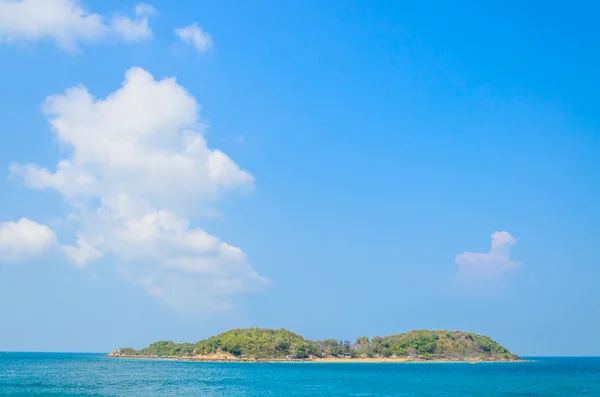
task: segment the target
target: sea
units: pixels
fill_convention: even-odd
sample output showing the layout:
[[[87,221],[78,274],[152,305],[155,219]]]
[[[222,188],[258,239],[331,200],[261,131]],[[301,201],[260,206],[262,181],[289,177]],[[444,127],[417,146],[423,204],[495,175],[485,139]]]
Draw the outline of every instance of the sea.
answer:
[[[254,396],[354,396],[519,397],[550,396],[563,397],[586,396],[600,397],[600,358],[562,358],[546,357],[530,358],[533,362],[513,363],[444,364],[440,363],[212,363],[133,359],[106,359],[104,354],[35,353],[10,353],[0,353],[0,396]]]

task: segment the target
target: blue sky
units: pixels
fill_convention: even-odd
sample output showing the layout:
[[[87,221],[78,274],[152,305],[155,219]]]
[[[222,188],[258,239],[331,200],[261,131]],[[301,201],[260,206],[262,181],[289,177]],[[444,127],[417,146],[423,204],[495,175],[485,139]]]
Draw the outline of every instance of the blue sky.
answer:
[[[71,1],[69,9],[65,0],[44,3],[60,10],[50,21],[35,1],[0,0],[0,30],[0,132],[1,197],[0,216],[0,350],[39,351],[107,351],[127,345],[139,347],[160,339],[195,341],[232,327],[287,327],[310,338],[374,336],[425,328],[459,329],[487,334],[522,355],[600,355],[598,224],[600,220],[600,144],[598,106],[598,6],[585,2],[486,2],[298,1],[210,1],[179,3],[156,0],[135,12],[135,1]]]

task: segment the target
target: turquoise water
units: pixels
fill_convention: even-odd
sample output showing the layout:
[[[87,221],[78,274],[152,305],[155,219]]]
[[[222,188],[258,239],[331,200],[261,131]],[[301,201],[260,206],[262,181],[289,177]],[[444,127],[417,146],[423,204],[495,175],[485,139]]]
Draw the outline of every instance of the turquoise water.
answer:
[[[306,363],[252,364],[181,362],[126,359],[107,359],[98,354],[0,353],[0,396],[285,396],[437,396],[448,397],[483,396],[487,397],[580,396],[600,397],[600,358],[541,358],[532,363],[453,364],[343,364]]]

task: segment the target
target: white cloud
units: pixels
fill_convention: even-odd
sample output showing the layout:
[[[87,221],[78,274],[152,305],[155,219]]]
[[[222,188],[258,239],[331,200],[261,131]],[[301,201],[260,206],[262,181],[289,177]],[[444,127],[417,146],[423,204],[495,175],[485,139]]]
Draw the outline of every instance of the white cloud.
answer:
[[[199,27],[197,23],[193,23],[193,24],[180,28],[175,29],[175,34],[185,43],[193,46],[200,52],[206,52],[211,49],[213,45],[211,36],[205,32]]]
[[[88,242],[85,237],[81,236],[77,236],[77,240],[75,245],[62,245],[61,248],[69,260],[70,260],[78,267],[83,268],[88,263],[93,262],[99,260],[102,256],[102,252],[97,249]]]
[[[94,197],[101,197],[105,205],[111,205],[118,213],[132,212],[137,205],[121,199],[126,197],[148,203],[158,208],[175,208],[177,213],[194,214],[196,209],[192,204],[215,201],[228,190],[252,188],[254,176],[243,170],[221,151],[210,149],[204,136],[197,129],[201,128],[198,117],[198,103],[172,78],[157,81],[146,71],[140,68],[131,68],[122,87],[104,99],[96,99],[82,86],[71,88],[62,95],[50,96],[46,102],[45,111],[60,143],[72,149],[71,156],[59,161],[55,173],[34,164],[11,166],[13,172],[23,175],[28,186],[39,189],[50,188],[57,190],[70,199],[84,201]]]
[[[135,11],[136,15],[141,16],[147,16],[158,13],[157,12],[157,11],[152,5],[144,3],[138,3],[135,7]]]
[[[517,243],[517,240],[507,232],[502,231],[492,233],[491,239],[492,241],[490,251],[486,253],[465,252],[456,256],[455,261],[458,265],[458,271],[457,276],[460,278],[493,278],[501,275],[507,271],[516,267],[518,263],[510,258],[510,252],[511,246]]]
[[[152,36],[148,23],[148,16],[154,12],[154,8],[146,4],[138,4],[135,9],[136,19],[121,15],[116,15],[108,23],[104,16],[86,11],[79,0],[0,0],[0,42],[15,43],[47,39],[55,41],[58,46],[70,52],[76,51],[79,43],[94,43],[113,36],[125,42],[133,42],[147,39]]]
[[[144,3],[139,3],[135,8],[136,19],[131,19],[128,17],[119,15],[112,18],[112,27],[115,32],[120,35],[123,41],[129,43],[151,38],[153,33],[149,27],[148,20],[149,16],[156,13],[156,9],[152,6]]]
[[[77,226],[77,242],[75,246],[62,245],[63,252],[78,266],[82,267],[105,256],[115,258],[124,277],[170,304],[189,310],[224,308],[233,305],[232,297],[238,294],[256,291],[268,285],[268,281],[253,270],[244,252],[193,224],[192,220],[229,192],[253,188],[254,177],[221,151],[209,148],[203,134],[197,101],[172,78],[155,80],[151,74],[140,68],[130,68],[121,87],[103,99],[94,98],[83,86],[72,87],[63,94],[48,97],[44,108],[57,139],[68,151],[67,156],[59,161],[54,171],[32,164],[11,166],[11,173],[22,176],[26,185],[36,189],[52,189],[61,193],[75,209],[69,218]]]
[[[39,255],[51,248],[56,242],[56,238],[55,234],[48,226],[37,223],[26,218],[22,218],[17,222],[0,222],[0,262],[11,262],[23,260]]]

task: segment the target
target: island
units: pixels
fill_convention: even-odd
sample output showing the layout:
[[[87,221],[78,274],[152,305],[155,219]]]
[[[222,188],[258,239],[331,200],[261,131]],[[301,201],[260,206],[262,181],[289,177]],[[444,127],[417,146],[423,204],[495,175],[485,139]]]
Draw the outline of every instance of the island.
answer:
[[[380,337],[359,337],[355,343],[345,340],[330,339],[320,340],[308,340],[300,335],[285,329],[248,328],[231,330],[195,343],[177,343],[170,341],[162,341],[156,342],[143,349],[123,348],[111,352],[107,357],[186,360],[192,361],[241,362],[417,362],[510,362],[523,361],[519,357],[487,336],[461,331],[429,330],[420,330]]]

